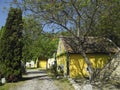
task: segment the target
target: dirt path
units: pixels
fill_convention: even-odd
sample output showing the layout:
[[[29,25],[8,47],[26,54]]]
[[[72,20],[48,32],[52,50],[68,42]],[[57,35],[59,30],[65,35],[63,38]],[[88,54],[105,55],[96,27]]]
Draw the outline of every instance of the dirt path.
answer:
[[[53,80],[49,77],[47,75],[45,71],[40,71],[36,69],[34,70],[28,70],[27,73],[29,73],[25,76],[23,77],[27,80],[24,82],[25,83],[20,86],[18,86],[14,88],[10,89],[11,90],[59,90],[59,88],[54,84]]]

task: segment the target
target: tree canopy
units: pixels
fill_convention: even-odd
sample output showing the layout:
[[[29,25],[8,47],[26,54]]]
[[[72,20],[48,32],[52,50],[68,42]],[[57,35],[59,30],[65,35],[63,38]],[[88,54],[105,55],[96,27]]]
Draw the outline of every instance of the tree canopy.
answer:
[[[16,8],[10,8],[10,11],[9,11],[7,20],[4,28],[3,31],[0,42],[0,48],[1,46],[0,53],[1,57],[0,58],[2,66],[2,75],[3,73],[7,80],[8,81],[15,81],[19,80],[22,76],[20,75],[22,75],[21,68],[22,50],[23,45],[22,42],[22,32],[23,28],[22,19],[22,11],[20,9]]]
[[[53,34],[49,32],[44,32],[42,27],[36,19],[33,18],[35,17],[28,16],[30,17],[25,17],[24,20],[24,25],[23,40],[24,44],[23,51],[23,61],[27,62],[25,61],[35,60],[39,57],[51,58],[57,47],[56,44],[57,46],[57,38],[55,38]]]

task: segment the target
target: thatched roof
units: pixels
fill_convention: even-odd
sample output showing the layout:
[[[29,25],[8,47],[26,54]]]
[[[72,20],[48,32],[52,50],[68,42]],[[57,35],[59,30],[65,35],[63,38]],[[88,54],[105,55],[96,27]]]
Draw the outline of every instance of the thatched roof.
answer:
[[[65,50],[70,53],[79,53],[83,50],[87,53],[114,53],[119,51],[119,49],[111,40],[106,38],[92,37],[87,37],[80,39],[82,38],[75,38],[77,39],[70,37],[61,37],[61,39],[65,47]]]

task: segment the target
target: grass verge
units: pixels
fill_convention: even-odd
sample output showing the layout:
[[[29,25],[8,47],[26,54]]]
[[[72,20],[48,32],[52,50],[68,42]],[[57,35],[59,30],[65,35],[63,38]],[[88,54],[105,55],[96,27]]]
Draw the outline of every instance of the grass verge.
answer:
[[[11,83],[7,83],[1,86],[0,85],[0,90],[15,90],[15,88],[24,84],[24,81],[20,81],[20,82]]]
[[[57,85],[55,86],[58,86],[60,90],[75,90],[71,83],[67,80],[69,79],[63,78],[61,79],[57,79],[53,82]]]

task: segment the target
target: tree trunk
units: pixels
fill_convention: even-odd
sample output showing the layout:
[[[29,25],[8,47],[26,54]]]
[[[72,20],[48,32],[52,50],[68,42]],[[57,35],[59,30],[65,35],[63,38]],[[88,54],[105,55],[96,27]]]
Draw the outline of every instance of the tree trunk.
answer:
[[[80,37],[80,16],[78,16],[78,28],[77,33],[77,37]]]
[[[85,61],[88,66],[89,76],[90,84],[92,82],[93,78],[93,69],[91,63],[89,59],[83,50],[82,55]]]

